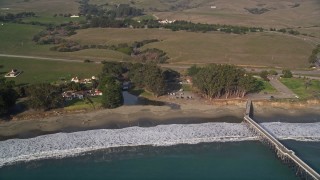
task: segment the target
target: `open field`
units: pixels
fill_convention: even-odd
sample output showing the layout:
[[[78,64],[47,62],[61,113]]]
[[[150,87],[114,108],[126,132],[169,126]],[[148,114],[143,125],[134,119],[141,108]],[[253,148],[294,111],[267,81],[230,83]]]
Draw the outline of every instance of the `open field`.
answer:
[[[315,25],[319,25],[318,17],[320,17],[320,2],[317,0],[227,0],[199,0],[195,1],[185,0],[135,0],[130,5],[145,9],[147,13],[152,14],[161,19],[166,19],[187,20],[196,22],[209,23],[229,24],[236,25],[255,26],[259,26],[268,28],[273,27],[288,27],[295,28]],[[128,0],[92,0],[89,2],[96,4],[103,4],[107,3],[111,4],[128,3]],[[255,9],[266,9],[266,12],[259,14],[260,13],[254,14],[250,13],[247,9]]]
[[[7,78],[7,80],[14,80],[18,84],[24,84],[44,82],[52,82],[59,81],[62,77],[69,81],[73,77],[77,76],[80,78],[89,78],[93,75],[96,75],[100,73],[102,66],[101,64],[87,63],[64,62],[60,62],[43,60],[21,59],[17,58],[8,58],[0,57],[0,64],[4,66],[1,70],[0,68],[1,76],[4,76],[4,73],[9,71],[12,69],[17,69],[24,72],[16,78]]]
[[[305,83],[309,80],[307,80],[300,78],[283,78],[279,80],[290,89],[302,99],[311,98],[311,97],[315,97],[319,98],[320,96],[320,81],[316,80],[311,80],[311,86],[308,86],[306,89]]]
[[[131,1],[125,0],[90,0],[90,4],[96,4],[101,5],[106,3],[113,4],[125,3],[145,10],[146,14],[153,15],[158,18],[163,19],[168,19],[185,20],[197,22],[226,24],[250,26],[259,26],[267,28],[273,27],[284,28],[291,28],[308,27],[316,25],[320,25],[318,19],[320,16],[320,2],[317,0],[227,0],[199,0],[195,1],[185,0],[135,0]],[[72,0],[57,0],[53,1],[47,0],[1,0],[0,5],[0,14],[8,12],[14,13],[24,11],[34,11],[38,15],[51,16],[56,13],[66,13],[77,14],[78,12],[79,2]],[[253,13],[248,11],[248,9],[265,9],[266,11],[262,13]],[[320,30],[319,26],[317,29]]]
[[[81,51],[73,52],[62,52],[50,51],[49,48],[53,45],[38,45],[32,41],[33,36],[44,29],[45,27],[20,24],[14,24],[11,23],[0,26],[0,54],[30,55],[31,56],[39,56],[55,58],[73,59],[82,60],[88,59],[101,61],[102,60],[126,60],[130,57],[122,53],[116,51],[100,49],[89,49]]]
[[[129,1],[127,0],[90,0],[90,3],[95,4],[101,5],[106,3],[113,4],[117,4],[121,3],[125,4],[129,4],[138,8],[143,9],[148,12],[157,11],[178,11],[187,9],[194,8],[205,5],[212,2],[214,0],[197,0],[195,1],[187,0],[144,0],[130,1],[134,3],[127,2]]]
[[[320,39],[320,26],[313,26],[311,27],[305,27],[296,29],[301,33],[304,34],[307,34],[315,37],[316,38]]]
[[[70,39],[86,44],[116,44],[156,38],[164,41],[146,45],[144,48],[159,48],[168,53],[170,63],[184,64],[203,63],[227,63],[241,65],[298,68],[308,67],[307,60],[315,44],[320,43],[320,24],[318,20],[320,16],[320,2],[316,0],[234,0],[227,1],[221,0],[201,0],[197,1],[183,0],[133,0],[130,5],[145,9],[148,17],[152,14],[160,18],[191,20],[197,22],[203,22],[251,26],[274,27],[291,27],[303,33],[315,36],[314,38],[303,36],[291,36],[287,34],[275,33],[252,33],[245,35],[234,35],[219,33],[207,33],[173,32],[168,30],[150,29],[92,29],[80,30],[77,35],[71,37]],[[4,24],[0,29],[0,54],[10,54],[81,60],[88,59],[95,61],[108,60],[131,60],[130,56],[111,50],[91,49],[75,52],[62,53],[48,50],[52,45],[37,45],[31,40],[34,35],[45,27],[17,24]],[[27,22],[34,21],[57,24],[75,19],[51,16],[56,13],[77,13],[79,4],[72,0],[61,1],[37,0],[1,0],[0,5],[0,14],[8,12],[35,11],[38,17],[23,19]],[[101,4],[106,4],[131,3],[126,0],[90,0],[90,3]],[[261,14],[253,14],[244,8],[264,8],[269,10]]]
[[[179,31],[175,32],[163,29],[124,29],[97,28],[81,30],[75,35],[70,37],[70,39],[86,44],[108,44],[131,43],[135,41],[139,41],[149,39],[158,39],[162,42],[150,43],[143,48],[158,48],[168,53],[170,63],[188,64],[195,63],[226,63],[242,65],[272,66],[277,67],[299,68],[308,66],[307,60],[313,48],[313,46],[302,39],[287,36],[277,33],[252,33],[244,35],[233,35],[215,32],[207,33],[199,33]]]
[[[92,29],[79,30],[76,35],[70,37],[69,39],[77,41],[83,44],[110,44],[129,43],[149,39],[158,39],[163,41],[146,45],[144,48],[158,48],[163,50],[168,53],[170,63],[186,64],[201,63],[228,63],[233,64],[280,67],[299,68],[308,66],[307,60],[313,48],[313,44],[303,39],[278,33],[252,33],[244,35],[235,35],[215,32],[201,33],[186,32],[182,31],[176,32],[164,29],[127,29],[96,28]],[[4,24],[0,29],[0,54],[6,54],[27,55],[80,60],[88,59],[96,61],[107,60],[120,60],[124,61],[132,59],[127,55],[116,51],[101,49],[90,49],[73,52],[57,52],[48,50],[52,45],[37,45],[32,40],[33,35],[42,30],[44,27],[19,24]]]
[[[10,8],[8,9],[0,9],[0,13],[5,13],[7,12],[14,13],[26,11],[32,11],[36,13],[38,15],[49,15],[51,16],[56,13],[61,13],[65,14],[66,13],[77,14],[78,12],[79,3],[78,3],[74,0],[1,0],[0,3],[0,7],[3,8]]]
[[[1,26],[0,27],[0,53],[4,53],[4,54],[8,53],[17,54],[15,53],[22,54],[28,54],[28,52],[32,52],[36,51],[43,52],[49,51],[47,46],[43,46],[37,45],[32,41],[33,36],[44,29],[44,27],[38,26],[26,25],[18,24],[14,24],[8,23],[10,24],[5,24]]]
[[[183,19],[198,22],[209,23],[232,24],[267,27],[293,27],[319,25],[318,17],[320,17],[320,2],[317,0],[245,0],[230,0],[228,1],[222,0],[211,1],[195,8],[186,9],[182,11],[164,12],[153,12],[156,16],[162,19]],[[268,11],[262,14],[252,14],[245,9],[248,8],[255,8],[259,9],[266,8]],[[214,10],[211,6],[217,6]]]

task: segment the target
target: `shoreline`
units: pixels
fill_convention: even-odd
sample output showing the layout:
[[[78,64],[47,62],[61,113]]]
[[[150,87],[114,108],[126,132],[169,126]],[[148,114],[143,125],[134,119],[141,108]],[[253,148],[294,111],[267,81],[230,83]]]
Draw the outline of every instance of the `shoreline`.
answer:
[[[4,141],[0,141],[0,167],[8,165],[17,162],[25,162],[42,159],[61,158],[76,156],[80,155],[84,153],[112,148],[120,148],[145,146],[164,147],[185,144],[197,144],[202,143],[252,141],[256,141],[258,137],[253,134],[243,123],[236,123],[217,122],[213,123],[191,124],[177,124],[161,125],[147,128],[141,127],[131,127],[120,129],[102,129],[68,133],[60,133],[45,135],[27,139],[12,139]],[[308,124],[284,123],[262,123],[262,125],[278,138],[282,140],[292,140],[310,142],[320,142],[320,133],[318,130],[320,127],[320,122]]]
[[[236,123],[227,123],[222,122],[218,123],[192,124],[179,124],[161,125],[147,128],[141,127],[131,127],[120,129],[108,129],[92,130],[69,133],[60,133],[45,135],[27,139],[12,139],[4,141],[0,141],[0,167],[4,165],[16,162],[50,158],[62,158],[76,155],[90,151],[118,147],[147,145],[158,146],[170,146],[178,144],[197,144],[203,142],[230,142],[256,139],[254,135],[246,128],[244,124]]]
[[[31,138],[36,136],[61,132],[73,132],[97,129],[118,129],[135,126],[144,127],[149,127],[168,124],[193,124],[213,122],[218,122],[241,123],[243,118],[243,114],[245,110],[245,100],[234,100],[226,101],[222,101],[206,102],[195,101],[185,102],[174,102],[163,106],[139,105],[124,106],[114,109],[103,109],[88,111],[83,110],[79,111],[62,113],[54,110],[44,113],[49,113],[49,116],[41,116],[23,120],[15,119],[5,122],[0,122],[0,141],[15,138]],[[320,122],[320,107],[317,106],[319,102],[318,100],[302,103],[259,101],[254,101],[255,120],[260,123],[263,122],[280,122],[305,123]]]
[[[39,135],[50,134],[60,132],[72,132],[97,129],[121,129],[121,128],[137,126],[142,127],[149,127],[168,124],[194,124],[210,122],[221,122],[240,123],[242,120],[243,110],[237,106],[215,107],[204,105],[200,106],[184,105],[179,109],[173,109],[168,106],[138,106],[123,106],[116,109],[106,109],[84,113],[68,114],[40,119],[19,120],[15,120],[3,123],[0,123],[0,140],[15,138],[26,138],[35,137]]]

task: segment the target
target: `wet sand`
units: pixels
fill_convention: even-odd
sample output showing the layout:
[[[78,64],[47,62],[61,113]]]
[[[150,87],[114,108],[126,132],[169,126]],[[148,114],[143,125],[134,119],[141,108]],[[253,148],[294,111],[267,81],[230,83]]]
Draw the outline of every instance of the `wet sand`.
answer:
[[[279,122],[298,123],[311,123],[320,122],[320,104],[310,105],[303,107],[277,107],[261,106],[257,104],[255,105],[254,106],[254,120],[258,122],[258,123],[267,122]]]
[[[134,126],[147,127],[165,124],[191,124],[213,122],[223,122],[238,123],[242,122],[243,114],[245,111],[245,102],[205,105],[199,103],[191,104],[177,104],[162,106],[144,106],[140,105],[128,106],[123,106],[119,108],[109,110],[109,109],[86,112],[72,113],[62,114],[54,116],[42,118],[37,118],[25,120],[12,120],[8,122],[0,122],[0,140],[15,138],[28,138],[35,137],[40,135],[61,132],[72,132],[96,129],[116,129]],[[284,107],[279,108],[257,103],[254,106],[254,119],[258,122],[276,122],[305,123],[320,122],[320,106],[314,105],[300,108]]]
[[[179,109],[172,108],[168,106],[123,106],[117,109],[105,110],[100,110],[84,113],[68,114],[40,119],[18,120],[12,120],[8,122],[4,122],[0,124],[0,140],[12,138],[27,138],[34,137],[39,135],[60,132],[71,132],[95,129],[114,129],[132,126],[148,127],[163,124],[192,124],[210,122],[224,122],[241,123],[244,110],[245,109],[238,106],[225,106],[221,107],[209,105],[181,105]]]

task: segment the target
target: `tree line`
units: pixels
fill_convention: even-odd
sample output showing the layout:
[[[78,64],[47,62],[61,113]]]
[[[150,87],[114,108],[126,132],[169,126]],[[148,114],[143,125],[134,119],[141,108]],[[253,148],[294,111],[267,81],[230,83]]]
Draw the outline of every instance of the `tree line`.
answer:
[[[218,31],[228,33],[241,34],[245,34],[249,32],[264,32],[263,28],[259,27],[253,27],[235,26],[231,25],[211,24],[195,23],[187,21],[176,21],[172,23],[168,24],[162,24],[155,20],[146,20],[138,21],[131,19],[127,19],[121,20],[117,19],[113,19],[103,16],[99,16],[95,17],[90,17],[90,19],[87,19],[90,24],[91,28],[99,27],[106,28],[106,27],[111,28],[125,28],[129,27],[134,28],[146,28],[144,27],[153,28],[162,28],[169,29],[173,31],[177,31],[184,30],[194,32],[199,32]]]
[[[317,45],[312,51],[312,52],[308,59],[310,64],[314,65],[314,64],[318,62],[319,65],[320,63],[320,56],[319,58],[320,54],[319,56],[320,52],[320,45]]]
[[[263,84],[255,79],[251,74],[246,73],[244,69],[238,68],[233,65],[212,64],[205,67],[201,67],[193,66],[188,69],[188,73],[193,79],[193,85],[198,89],[201,94],[210,99],[225,97],[225,98],[234,97],[244,97],[247,93],[260,91],[263,87]]]
[[[54,51],[65,52],[70,52],[79,51],[85,49],[105,49],[117,51],[123,53],[132,57],[135,61],[140,62],[147,63],[145,62],[165,63],[169,58],[167,55],[167,53],[159,49],[155,48],[148,49],[142,50],[140,48],[147,44],[155,42],[157,42],[160,40],[155,39],[136,41],[130,45],[127,43],[121,43],[117,45],[93,45],[95,44],[88,45],[84,45],[80,44],[77,42],[69,40],[60,39],[58,38],[55,42],[54,38],[49,41],[50,37],[49,39],[45,39],[41,38],[43,39],[39,39],[38,43],[41,44],[45,42],[54,44],[58,43],[60,43],[50,48],[50,50]]]
[[[89,0],[82,0],[78,2],[80,3],[79,10],[79,14],[81,15],[93,17],[91,16],[102,16],[107,17],[110,19],[139,16],[143,14],[143,10],[142,9],[138,9],[134,7],[129,6],[128,4],[110,5],[107,3],[103,5],[101,5],[89,4]]]
[[[176,21],[172,23],[168,24],[162,24],[155,20],[146,20],[138,21],[131,18],[133,17],[143,15],[143,10],[134,8],[127,4],[112,5],[106,4],[98,6],[98,5],[89,4],[89,0],[81,0],[79,10],[81,15],[85,16],[91,27],[99,27],[106,28],[104,27],[119,28],[129,27],[136,28],[143,28],[147,26],[149,28],[164,28],[174,30],[172,31],[185,30],[195,32],[219,31],[227,33],[244,34],[248,32],[262,32],[264,28],[258,27],[254,27],[234,26],[230,25],[210,24],[194,23],[187,21]]]
[[[104,62],[103,69],[101,75],[102,77],[107,76],[111,76],[115,77],[120,81],[131,81],[135,87],[139,88],[143,88],[151,93],[155,96],[160,96],[165,93],[167,84],[165,82],[169,79],[165,79],[171,77],[166,74],[169,73],[163,70],[158,66],[154,63],[140,63],[118,62]]]
[[[0,22],[15,22],[21,20],[23,18],[31,17],[35,17],[35,13],[33,12],[23,12],[19,13],[15,13],[17,14],[9,13],[5,14],[0,16]]]
[[[161,25],[159,26],[165,28],[170,29],[174,31],[184,30],[188,31],[197,32],[218,31],[228,33],[241,34],[245,34],[249,32],[263,32],[263,28],[259,27],[251,27],[237,26],[229,25],[213,24],[209,24],[195,23],[187,21],[176,21],[174,22],[169,24]]]

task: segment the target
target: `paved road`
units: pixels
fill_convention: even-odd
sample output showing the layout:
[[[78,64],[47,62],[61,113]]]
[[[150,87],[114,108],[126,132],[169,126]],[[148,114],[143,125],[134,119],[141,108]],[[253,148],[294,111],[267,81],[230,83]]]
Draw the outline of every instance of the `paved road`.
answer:
[[[288,88],[277,79],[280,77],[274,76],[270,76],[269,79],[270,79],[269,83],[278,91],[275,93],[270,93],[266,94],[258,93],[252,93],[248,95],[248,98],[256,100],[270,99],[271,97],[279,99],[288,98],[297,98],[299,97],[295,94]]]
[[[279,94],[274,96],[274,97],[285,98],[297,98],[298,96],[291,91],[288,87],[281,83],[278,79],[278,77],[269,77],[270,81],[268,82],[277,90]]]
[[[16,58],[31,59],[38,59],[45,60],[56,61],[71,62],[83,62],[83,60],[76,60],[68,59],[52,58],[46,57],[32,56],[18,55],[4,54],[0,54],[0,57],[11,57]]]
[[[303,77],[304,76],[320,75],[320,69],[316,69],[312,70],[291,70],[292,74],[295,75],[299,76],[299,75]],[[253,72],[258,73],[262,71],[267,70],[267,71],[271,69],[272,68],[245,68],[245,70],[249,72]],[[275,70],[278,74],[282,74],[282,70],[278,69],[276,70]]]
[[[276,98],[297,98],[297,95],[295,94],[289,89],[284,85],[275,77],[271,78],[270,76],[270,84],[279,92],[272,94],[251,94],[250,93],[249,98],[254,99],[268,99],[272,96]],[[73,62],[83,62],[83,60],[66,59],[56,58],[43,57],[35,56],[15,55],[7,54],[0,54],[0,57],[13,57],[17,58],[34,59],[48,60],[52,61]],[[320,70],[308,71],[303,71],[299,70],[301,71],[292,71],[295,77],[301,76],[297,74],[310,75],[305,77],[307,77],[311,79],[316,79],[320,80],[320,76],[314,77],[311,75],[320,75]],[[186,69],[190,67],[190,65],[179,65],[163,64],[160,66],[175,69]],[[262,69],[258,68],[254,69],[250,68],[246,68],[247,72],[248,71],[254,70],[255,72],[259,72],[263,70],[269,70],[267,69]],[[279,74],[280,72],[281,74],[281,70],[277,70]],[[94,62],[97,63],[101,63],[99,62]]]
[[[70,59],[56,58],[44,57],[36,56],[20,55],[4,54],[0,54],[0,57],[11,57],[29,59],[37,59],[54,61],[71,62],[83,62],[83,60],[75,59]],[[294,70],[291,72],[295,75],[300,76],[308,75],[306,76],[312,78],[316,79],[320,79],[320,69],[318,70],[314,70],[310,71],[304,70]],[[183,69],[183,70],[187,69],[192,65],[188,65],[170,64],[161,64],[162,67],[165,67],[175,69]],[[260,72],[264,70],[270,70],[270,68],[244,68],[249,72]],[[281,71],[283,70],[276,70],[280,75],[281,73]],[[317,77],[313,77],[312,75],[317,75]],[[101,63],[99,62],[94,62],[97,63]]]
[[[320,79],[320,69],[315,69],[313,70],[291,70],[292,73],[297,77],[301,76],[302,77],[307,76],[305,77],[316,79]],[[191,65],[187,65],[171,64],[161,64],[162,67],[171,68],[177,70],[184,70],[188,69]],[[246,71],[254,73],[258,73],[265,70],[269,71],[270,70],[274,68],[251,68],[247,67],[249,68],[244,68]],[[282,69],[277,69],[275,70],[278,74],[282,74]],[[316,76],[311,76],[314,75]]]

